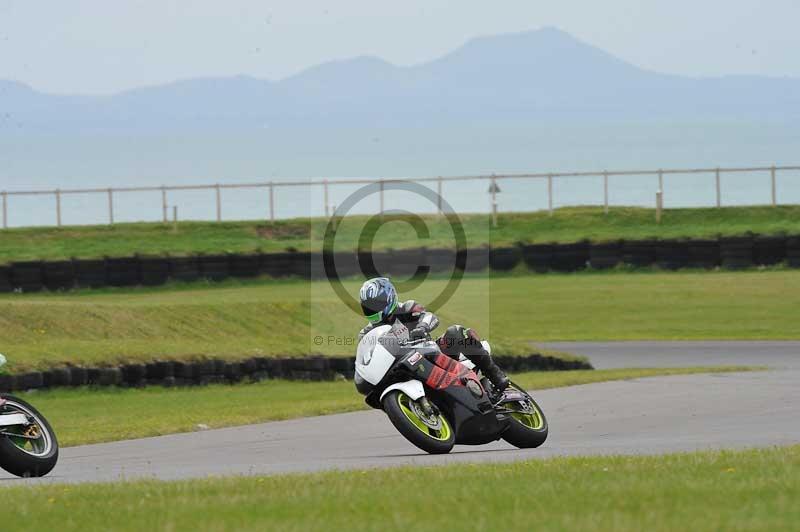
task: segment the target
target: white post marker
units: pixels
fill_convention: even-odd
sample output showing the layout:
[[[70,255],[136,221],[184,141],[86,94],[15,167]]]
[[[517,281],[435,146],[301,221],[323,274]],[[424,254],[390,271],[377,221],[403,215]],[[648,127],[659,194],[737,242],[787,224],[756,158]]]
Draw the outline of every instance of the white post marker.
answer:
[[[497,200],[496,195],[501,191],[496,181],[496,177],[492,174],[491,183],[488,192],[490,192],[491,198],[492,227],[497,227]]]
[[[61,227],[62,223],[61,212],[61,193],[59,189],[56,189],[55,193],[56,205],[56,209],[57,227]]]
[[[112,225],[114,224],[114,219],[113,196],[113,189],[108,187],[107,192],[108,214],[109,220],[109,224]]]
[[[663,201],[663,194],[661,190],[656,191],[656,222],[660,224],[662,215]]]
[[[329,197],[328,182],[327,178],[323,180],[324,186],[324,209],[325,217],[328,218],[329,216]]]
[[[776,187],[776,167],[773,165],[770,170],[771,178],[771,199],[773,207],[777,206]]]

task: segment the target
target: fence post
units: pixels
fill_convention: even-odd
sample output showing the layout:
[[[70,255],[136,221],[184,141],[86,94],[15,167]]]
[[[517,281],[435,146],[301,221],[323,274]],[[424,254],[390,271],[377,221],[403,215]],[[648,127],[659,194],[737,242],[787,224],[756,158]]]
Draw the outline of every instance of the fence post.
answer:
[[[604,170],[603,174],[604,182],[604,214],[608,214],[609,210],[608,187],[608,172]]]
[[[773,165],[771,168],[771,191],[772,205],[774,208],[777,204],[776,197],[776,167]]]
[[[661,222],[663,203],[663,192],[660,190],[656,192],[656,221],[659,225]]]
[[[216,195],[216,221],[219,222],[221,221],[221,194],[220,185],[216,183],[215,187]]]
[[[269,187],[269,205],[270,221],[274,221],[274,186],[273,182],[270,182]]]
[[[162,207],[162,213],[163,223],[168,223],[168,213],[167,196],[166,187],[162,185],[161,189]]]
[[[658,173],[658,190],[661,192],[662,196],[662,202],[663,200],[663,194],[664,190],[663,181],[663,170],[659,168]]]
[[[384,180],[382,179],[381,178],[379,188],[380,186],[379,198],[380,202],[379,206],[379,210],[381,217],[381,219],[383,219],[384,207]]]
[[[492,224],[493,227],[497,227],[497,207],[496,194],[497,188],[495,175],[492,174],[490,190],[491,190],[491,202]]]
[[[107,191],[108,199],[108,204],[109,222],[110,226],[114,224],[114,220],[113,199],[113,189],[109,187]]]
[[[8,195],[6,191],[2,191],[2,196],[3,220],[3,229],[7,229],[8,225],[7,208],[7,197]]]
[[[547,175],[548,195],[548,207],[549,215],[552,216],[553,214],[553,185],[552,181],[553,179],[552,175]]]
[[[60,189],[56,189],[55,193],[56,205],[56,209],[57,227],[62,227],[61,206],[61,194]]]
[[[719,208],[721,207],[721,192],[720,173],[720,169],[718,166],[715,171],[716,189],[716,207]]]
[[[323,180],[324,192],[324,207],[325,217],[328,218],[329,216],[329,195],[328,182],[327,178]]]
[[[437,208],[439,216],[443,215],[442,204],[443,199],[442,196],[442,178],[440,175],[437,180]]]

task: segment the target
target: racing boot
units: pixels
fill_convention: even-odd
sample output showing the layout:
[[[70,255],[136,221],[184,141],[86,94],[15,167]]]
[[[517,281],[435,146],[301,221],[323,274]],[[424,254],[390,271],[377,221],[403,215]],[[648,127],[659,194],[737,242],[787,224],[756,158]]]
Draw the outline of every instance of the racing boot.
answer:
[[[483,346],[479,337],[471,328],[464,331],[465,341],[465,345],[463,351],[465,356],[476,365],[483,375],[489,379],[493,386],[495,395],[501,394],[509,386],[510,382],[508,377],[502,369],[496,364],[491,355]]]
[[[496,364],[489,353],[484,350],[485,355],[481,356],[469,357],[472,362],[480,369],[482,374],[489,379],[493,386],[493,395],[498,398],[502,393],[510,384],[510,380],[503,370]]]

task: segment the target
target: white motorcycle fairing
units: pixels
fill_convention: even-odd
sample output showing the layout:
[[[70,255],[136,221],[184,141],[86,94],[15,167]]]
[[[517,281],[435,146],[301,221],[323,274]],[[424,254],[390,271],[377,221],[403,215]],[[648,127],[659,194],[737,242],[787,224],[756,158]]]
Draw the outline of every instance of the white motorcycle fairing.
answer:
[[[382,325],[373,329],[366,334],[358,344],[355,365],[355,371],[366,381],[373,385],[377,385],[384,377],[395,361],[395,357],[391,353],[378,343],[378,339],[393,328],[389,325]]]
[[[422,382],[415,380],[410,380],[402,383],[396,383],[386,388],[380,396],[380,402],[390,392],[394,390],[399,390],[412,399],[416,401],[425,395]]]

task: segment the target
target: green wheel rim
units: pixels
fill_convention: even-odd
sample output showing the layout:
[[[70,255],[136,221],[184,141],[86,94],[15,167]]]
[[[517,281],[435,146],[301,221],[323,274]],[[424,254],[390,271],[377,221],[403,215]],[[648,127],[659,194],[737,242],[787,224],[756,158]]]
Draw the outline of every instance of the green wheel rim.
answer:
[[[534,406],[534,412],[530,413],[527,413],[515,411],[511,413],[512,417],[523,425],[533,430],[540,430],[544,424],[543,420],[538,410]]]
[[[401,410],[406,417],[420,432],[433,439],[440,441],[448,441],[451,436],[451,430],[449,424],[444,416],[440,414],[437,417],[441,424],[442,428],[438,431],[428,426],[415,412],[411,405],[412,400],[405,394],[401,392],[397,394],[397,401]]]
[[[532,412],[511,411],[510,415],[521,424],[532,430],[541,430],[544,426],[544,418],[536,404],[532,402],[531,403]],[[514,385],[512,385],[513,388],[525,392]]]

